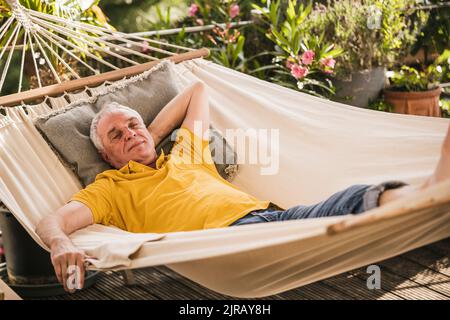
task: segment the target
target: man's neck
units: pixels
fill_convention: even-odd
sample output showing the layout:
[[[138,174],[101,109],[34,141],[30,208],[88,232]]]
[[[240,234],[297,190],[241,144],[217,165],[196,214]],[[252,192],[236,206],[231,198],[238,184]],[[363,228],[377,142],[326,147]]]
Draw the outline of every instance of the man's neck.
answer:
[[[124,166],[129,164],[130,161],[133,161],[140,164],[150,167],[154,169],[156,169],[156,164],[159,157],[158,155],[157,157],[155,157],[154,161],[153,161],[149,163],[142,162],[134,160],[131,160],[125,164],[124,165]],[[123,167],[123,166],[119,168],[118,169],[118,170]]]

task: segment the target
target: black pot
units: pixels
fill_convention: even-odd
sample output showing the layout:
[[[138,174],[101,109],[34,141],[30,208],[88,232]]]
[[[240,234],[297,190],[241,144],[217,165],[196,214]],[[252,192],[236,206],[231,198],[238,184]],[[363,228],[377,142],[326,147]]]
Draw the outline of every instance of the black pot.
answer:
[[[53,267],[50,258],[50,254],[36,243],[10,212],[4,212],[0,214],[0,228],[2,231],[3,244],[5,251],[5,256],[7,264],[8,279],[10,284],[43,284],[51,282],[56,283],[57,281]]]

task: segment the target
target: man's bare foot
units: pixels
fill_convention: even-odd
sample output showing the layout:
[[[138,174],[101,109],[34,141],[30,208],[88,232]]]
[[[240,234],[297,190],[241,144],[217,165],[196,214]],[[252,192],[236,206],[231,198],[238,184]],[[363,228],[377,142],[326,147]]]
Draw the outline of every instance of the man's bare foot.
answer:
[[[434,173],[420,186],[412,186],[410,185],[394,189],[387,190],[381,194],[379,201],[379,205],[382,205],[386,203],[411,194],[415,192],[419,192],[433,185],[437,184],[446,180],[450,180],[450,126],[449,126],[441,151],[441,156],[435,169]]]

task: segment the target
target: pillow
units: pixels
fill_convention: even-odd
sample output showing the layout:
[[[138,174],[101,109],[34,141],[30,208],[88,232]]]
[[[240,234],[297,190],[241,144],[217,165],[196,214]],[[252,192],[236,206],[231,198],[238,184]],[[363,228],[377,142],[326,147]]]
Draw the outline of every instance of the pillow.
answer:
[[[65,166],[70,167],[78,177],[81,183],[85,186],[94,181],[97,174],[101,172],[113,168],[103,160],[95,147],[90,140],[90,124],[97,111],[93,104],[84,102],[70,106],[66,109],[60,110],[45,117],[42,117],[35,120],[35,126]]]
[[[179,93],[178,80],[174,68],[173,62],[165,60],[153,68],[137,76],[116,82],[110,86],[103,89],[91,98],[75,102],[62,109],[45,116],[37,118],[34,122],[35,126],[53,150],[64,164],[72,169],[84,186],[93,182],[97,174],[112,168],[109,164],[104,161],[89,138],[91,122],[96,113],[108,102],[115,101],[135,109],[142,117],[146,125],[150,124],[162,108]],[[232,149],[225,141],[227,160],[224,164],[215,164],[218,171],[224,178],[230,180],[237,171],[236,157]],[[213,147],[220,142],[222,146],[223,137],[216,131],[211,132],[210,150],[221,149]],[[163,146],[164,153],[173,144],[169,136],[157,146],[157,153]],[[218,163],[223,155],[217,150],[213,159],[218,159]]]

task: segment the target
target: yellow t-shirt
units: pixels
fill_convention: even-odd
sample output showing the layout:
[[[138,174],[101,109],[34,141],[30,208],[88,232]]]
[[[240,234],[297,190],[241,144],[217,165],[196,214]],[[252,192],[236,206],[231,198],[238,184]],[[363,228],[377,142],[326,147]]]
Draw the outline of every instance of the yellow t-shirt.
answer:
[[[140,233],[145,232],[153,232],[160,233],[225,227],[253,210],[264,209],[269,206],[270,201],[262,201],[242,191],[221,177],[217,171],[212,159],[208,140],[204,140],[185,127],[178,130],[175,143],[169,155],[162,153],[157,160],[155,169],[145,165],[131,161],[119,170],[107,170],[97,176],[95,181],[73,196],[70,200],[79,201],[91,209],[95,223],[114,226],[127,231]]]

